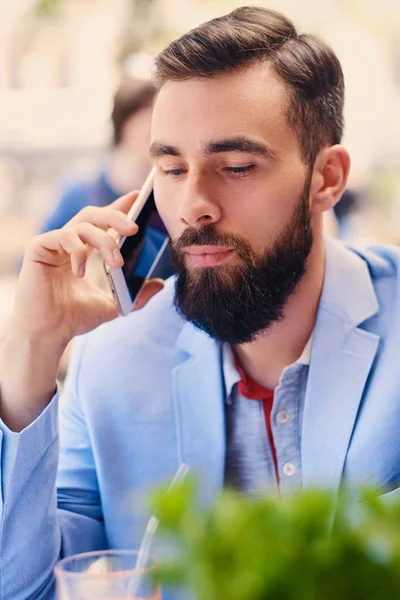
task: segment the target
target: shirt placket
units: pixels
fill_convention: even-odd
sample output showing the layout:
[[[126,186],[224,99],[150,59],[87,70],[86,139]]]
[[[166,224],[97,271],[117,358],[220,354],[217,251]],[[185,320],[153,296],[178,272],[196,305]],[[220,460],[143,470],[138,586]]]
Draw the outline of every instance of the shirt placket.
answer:
[[[243,492],[254,494],[264,493],[272,489],[276,489],[276,479],[274,466],[265,427],[264,408],[261,400],[249,400],[241,395],[235,386],[229,403],[226,407],[227,448],[225,477],[226,483]]]
[[[277,459],[281,494],[301,487],[302,483],[301,474],[300,422],[299,415],[299,400],[305,390],[301,389],[303,381],[302,375],[308,367],[298,364],[285,369],[282,376],[279,386],[275,389],[273,405],[271,416],[271,425]]]

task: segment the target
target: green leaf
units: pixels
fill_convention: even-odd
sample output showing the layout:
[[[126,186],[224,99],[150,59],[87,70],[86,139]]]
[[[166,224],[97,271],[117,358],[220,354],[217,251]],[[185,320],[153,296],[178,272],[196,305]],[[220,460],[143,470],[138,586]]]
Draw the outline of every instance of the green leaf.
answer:
[[[360,490],[343,493],[335,505],[331,495],[325,491],[312,490],[281,499],[274,496],[246,497],[231,490],[224,490],[209,509],[202,509],[197,501],[196,487],[191,479],[167,494],[164,489],[154,495],[154,507],[160,519],[160,532],[170,540],[171,555],[161,562],[158,573],[164,583],[176,583],[190,587],[199,600],[367,600],[400,597],[400,503],[386,504],[376,497],[380,490]]]

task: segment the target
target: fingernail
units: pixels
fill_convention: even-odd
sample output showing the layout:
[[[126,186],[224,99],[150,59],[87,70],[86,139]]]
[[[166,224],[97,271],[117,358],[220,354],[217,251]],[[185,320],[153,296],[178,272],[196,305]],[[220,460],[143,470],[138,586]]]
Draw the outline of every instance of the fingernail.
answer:
[[[121,254],[118,248],[113,251],[113,258],[115,262],[119,263],[123,262],[123,259]]]
[[[138,230],[138,226],[135,222],[128,218],[126,218],[126,223],[131,231],[136,231]]]
[[[79,268],[78,273],[79,277],[83,277],[85,273],[85,263],[83,263]]]

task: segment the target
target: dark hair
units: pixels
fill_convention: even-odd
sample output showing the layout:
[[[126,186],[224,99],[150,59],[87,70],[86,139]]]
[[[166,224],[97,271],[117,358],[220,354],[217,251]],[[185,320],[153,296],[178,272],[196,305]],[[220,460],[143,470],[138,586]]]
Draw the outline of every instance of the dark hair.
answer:
[[[340,62],[331,48],[313,35],[303,34],[299,35],[291,21],[276,11],[255,7],[244,7],[235,10],[229,14],[203,24],[173,42],[159,54],[155,61],[155,76],[160,86],[167,80],[184,80],[194,78],[210,78],[222,73],[235,71],[258,61],[268,60],[291,92],[287,114],[289,123],[297,135],[303,160],[311,166],[319,150],[326,145],[340,143],[343,131],[344,80]]]
[[[142,109],[151,107],[156,93],[156,88],[153,82],[149,81],[141,80],[131,78],[127,78],[122,81],[115,94],[113,108],[111,116],[113,127],[113,141],[116,146],[120,143],[122,136],[122,131],[124,123],[135,113]]]

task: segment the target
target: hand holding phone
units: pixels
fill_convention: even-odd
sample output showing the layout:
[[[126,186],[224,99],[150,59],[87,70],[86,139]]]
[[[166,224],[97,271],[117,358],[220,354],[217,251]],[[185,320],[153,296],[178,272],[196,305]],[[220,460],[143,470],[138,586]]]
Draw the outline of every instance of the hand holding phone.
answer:
[[[54,393],[56,377],[61,357],[69,341],[74,337],[88,332],[119,315],[116,305],[109,295],[84,276],[88,257],[93,250],[99,251],[105,261],[115,267],[121,266],[122,261],[115,238],[110,231],[115,231],[121,236],[132,236],[137,230],[135,224],[127,219],[126,215],[138,194],[133,191],[105,207],[89,206],[80,211],[73,219],[62,228],[33,237],[27,245],[15,295],[14,307],[5,329],[0,350],[1,376],[1,418],[14,431],[20,431],[32,423],[45,408]],[[147,298],[149,290],[145,289]]]
[[[104,266],[109,283],[121,315],[128,315],[132,310],[145,282],[152,278],[166,279],[173,274],[167,233],[165,227],[158,215],[154,200],[153,187],[154,170],[152,170],[128,214],[128,218],[135,222],[139,228],[137,234],[127,237],[118,237],[117,242],[125,264],[121,268],[112,267],[105,263]]]

